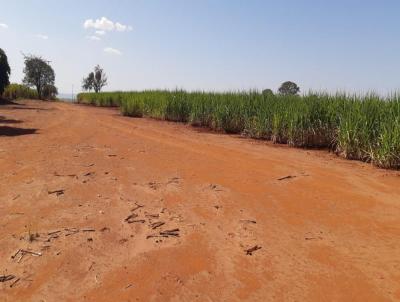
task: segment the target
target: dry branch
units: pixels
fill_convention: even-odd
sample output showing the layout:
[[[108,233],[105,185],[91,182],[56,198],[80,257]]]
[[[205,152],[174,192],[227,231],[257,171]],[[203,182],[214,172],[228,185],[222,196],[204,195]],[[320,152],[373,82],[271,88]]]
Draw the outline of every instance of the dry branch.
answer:
[[[245,249],[246,255],[252,255],[253,253],[254,252],[260,249],[261,249],[261,247],[257,245],[253,247],[246,250]]]
[[[285,180],[288,179],[296,178],[296,176],[290,175],[276,179],[279,181]]]
[[[16,277],[13,275],[2,275],[4,276],[0,276],[0,282],[6,282],[14,279]]]

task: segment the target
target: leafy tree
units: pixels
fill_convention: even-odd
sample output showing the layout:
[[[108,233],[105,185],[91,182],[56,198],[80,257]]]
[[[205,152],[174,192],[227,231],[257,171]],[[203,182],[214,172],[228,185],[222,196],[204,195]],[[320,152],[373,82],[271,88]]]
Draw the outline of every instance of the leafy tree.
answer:
[[[274,95],[273,91],[270,89],[264,89],[262,92],[262,94],[266,96],[270,96]]]
[[[45,88],[49,85],[54,86],[55,79],[55,75],[54,71],[47,60],[46,62],[42,57],[29,55],[31,56],[24,56],[25,61],[25,65],[24,72],[25,76],[23,80],[24,84],[30,87],[34,86],[36,88],[39,99],[43,99],[44,95],[43,93]]]
[[[280,94],[287,95],[297,95],[300,91],[300,89],[296,83],[289,81],[287,81],[282,84],[278,91],[279,91]]]
[[[84,78],[82,82],[82,89],[86,91],[89,91],[93,89],[94,77],[94,73],[92,72],[90,72],[87,78]]]
[[[3,94],[5,87],[9,85],[9,78],[11,71],[10,67],[8,63],[8,59],[4,51],[0,48],[0,96]]]
[[[96,93],[100,92],[102,88],[108,84],[107,81],[107,77],[103,69],[98,65],[94,67],[94,72],[90,72],[88,76],[87,77],[83,79],[82,85],[82,89],[88,91],[92,90],[93,89]]]
[[[53,85],[46,85],[43,89],[43,97],[47,99],[54,100],[55,100],[58,93],[58,89]]]

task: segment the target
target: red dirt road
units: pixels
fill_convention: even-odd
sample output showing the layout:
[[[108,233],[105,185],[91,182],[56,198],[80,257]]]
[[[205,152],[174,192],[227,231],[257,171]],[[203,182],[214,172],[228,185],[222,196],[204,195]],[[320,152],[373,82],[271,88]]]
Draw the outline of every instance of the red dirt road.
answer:
[[[400,301],[400,172],[380,170],[362,163],[343,160],[324,151],[308,151],[283,147],[239,137],[210,133],[181,124],[121,117],[116,110],[59,103],[22,101],[17,105],[0,105],[0,275],[14,275],[15,279],[0,283],[0,301]],[[261,248],[247,255],[246,250],[256,246]],[[38,253],[34,255],[22,251],[12,258],[19,249]]]

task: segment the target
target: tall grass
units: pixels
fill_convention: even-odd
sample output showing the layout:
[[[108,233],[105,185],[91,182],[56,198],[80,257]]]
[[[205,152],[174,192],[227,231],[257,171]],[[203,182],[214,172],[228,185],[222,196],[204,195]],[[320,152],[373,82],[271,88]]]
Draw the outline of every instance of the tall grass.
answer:
[[[380,167],[400,169],[400,97],[396,95],[386,98],[371,94],[363,96],[340,94],[332,95],[311,93],[304,96],[291,96],[263,94],[256,91],[216,93],[175,91],[159,91],[135,92],[87,93],[78,95],[78,102],[101,106],[120,106],[123,115],[139,117],[145,116],[154,118],[187,123],[229,133],[240,133],[253,138],[270,140],[276,143],[284,143],[294,147],[327,148],[346,158],[370,162]]]
[[[26,86],[19,84],[9,84],[5,89],[3,93],[3,98],[10,100],[21,99],[38,99],[38,96],[37,91]]]

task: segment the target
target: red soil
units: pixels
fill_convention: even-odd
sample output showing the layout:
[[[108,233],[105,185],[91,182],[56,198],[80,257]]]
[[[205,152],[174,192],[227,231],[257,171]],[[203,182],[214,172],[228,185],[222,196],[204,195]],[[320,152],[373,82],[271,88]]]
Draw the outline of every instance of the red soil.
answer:
[[[16,105],[0,105],[0,238],[0,275],[16,275],[13,280],[0,283],[0,301],[393,301],[400,300],[400,178],[398,172],[380,170],[363,163],[346,161],[324,151],[309,151],[278,146],[239,137],[205,132],[182,124],[121,117],[115,109],[104,109],[61,103],[23,101]],[[146,236],[177,228],[176,236],[150,238]],[[14,258],[10,258],[20,249],[40,252],[41,256],[20,253]],[[139,222],[128,223],[124,220],[134,212]],[[153,230],[151,224],[159,221],[165,224]],[[261,248],[247,255],[246,250],[256,246]],[[64,189],[59,195],[50,192]],[[144,206],[133,211],[137,204]]]

